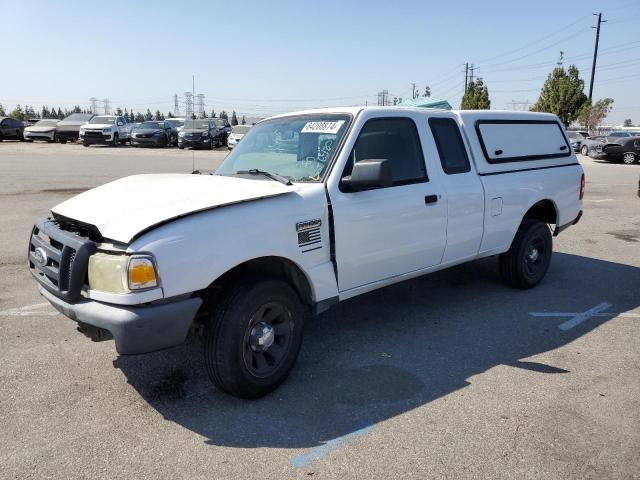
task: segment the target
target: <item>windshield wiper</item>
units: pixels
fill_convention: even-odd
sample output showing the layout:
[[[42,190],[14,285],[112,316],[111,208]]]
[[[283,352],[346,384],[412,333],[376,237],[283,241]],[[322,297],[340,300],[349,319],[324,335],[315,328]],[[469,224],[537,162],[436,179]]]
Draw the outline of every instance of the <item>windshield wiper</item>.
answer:
[[[286,185],[292,185],[291,180],[283,176],[266,171],[257,169],[250,169],[246,170],[241,170],[234,173],[239,174],[261,175],[277,181]]]

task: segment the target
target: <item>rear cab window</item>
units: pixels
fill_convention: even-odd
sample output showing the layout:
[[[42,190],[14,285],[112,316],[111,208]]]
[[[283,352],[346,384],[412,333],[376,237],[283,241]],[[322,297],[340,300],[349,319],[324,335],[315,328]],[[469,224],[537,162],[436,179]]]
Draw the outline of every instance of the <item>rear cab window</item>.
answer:
[[[480,144],[487,162],[491,164],[523,161],[540,160],[564,157],[570,157],[571,149],[564,134],[562,126],[555,120],[488,120],[476,120],[476,130]]]
[[[435,141],[443,170],[447,174],[456,174],[469,172],[471,168],[468,156],[459,127],[453,119],[432,117],[428,122]]]

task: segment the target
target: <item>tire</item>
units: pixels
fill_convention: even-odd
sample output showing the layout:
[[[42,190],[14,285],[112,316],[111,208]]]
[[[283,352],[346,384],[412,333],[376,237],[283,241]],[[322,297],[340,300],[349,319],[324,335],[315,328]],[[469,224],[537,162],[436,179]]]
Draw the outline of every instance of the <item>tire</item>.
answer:
[[[184,149],[184,146],[182,145],[178,145],[179,150],[180,149]]]
[[[110,146],[115,147],[117,147],[119,143],[119,137],[117,133],[114,133],[114,135],[112,141],[110,142]]]
[[[210,139],[208,144],[207,147],[208,150],[212,150],[213,148],[213,139]]]
[[[20,142],[24,142],[25,140],[24,136],[22,131],[17,131],[16,133],[17,137]]]
[[[220,303],[210,315],[205,327],[204,352],[206,370],[212,383],[221,390],[236,397],[251,399],[262,397],[273,391],[287,378],[295,363],[302,343],[304,324],[308,311],[290,285],[283,281],[274,279],[254,278],[231,286]],[[265,347],[262,341],[272,342]]]
[[[48,140],[48,143],[57,143],[57,141],[58,139],[56,134],[54,134],[53,138],[50,140]]]
[[[622,157],[622,162],[625,164],[630,165],[636,162],[636,158],[634,153],[630,152],[626,152]]]
[[[65,138],[59,138],[59,142],[62,144],[66,144],[67,143],[67,139]]]
[[[119,144],[124,146],[124,144],[125,146],[127,142],[126,138],[125,140],[121,140],[120,139]]]
[[[588,156],[588,147],[585,145],[581,147],[580,153],[585,156]]]
[[[91,145],[87,142],[83,141],[82,143],[84,147],[88,147]]]
[[[169,141],[168,135],[167,137],[165,134],[165,137],[162,147],[164,147],[164,148],[168,147],[170,142]]]
[[[518,230],[509,251],[500,255],[499,260],[500,273],[504,281],[512,287],[523,289],[529,289],[539,284],[547,272],[552,257],[552,239],[549,226],[544,222],[526,217]]]

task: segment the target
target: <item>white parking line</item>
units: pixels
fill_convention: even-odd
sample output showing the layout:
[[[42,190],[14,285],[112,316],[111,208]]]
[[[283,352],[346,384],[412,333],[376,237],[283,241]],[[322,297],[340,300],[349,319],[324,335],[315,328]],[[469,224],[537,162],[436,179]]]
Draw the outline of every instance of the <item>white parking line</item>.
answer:
[[[39,315],[54,316],[58,314],[58,312],[52,308],[49,303],[42,303],[26,306],[0,311],[0,316],[34,316]]]
[[[606,312],[612,305],[608,303],[604,302],[582,313],[578,312],[529,312],[529,315],[536,317],[570,317],[569,319],[558,326],[559,329],[566,331],[593,317],[619,317],[640,318],[640,314],[633,312]]]

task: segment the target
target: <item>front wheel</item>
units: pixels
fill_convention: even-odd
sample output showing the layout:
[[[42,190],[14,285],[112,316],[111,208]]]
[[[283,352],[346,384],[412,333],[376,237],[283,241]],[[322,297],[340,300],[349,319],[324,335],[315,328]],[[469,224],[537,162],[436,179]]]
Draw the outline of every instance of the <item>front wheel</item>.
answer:
[[[622,162],[629,165],[635,163],[636,159],[635,155],[633,153],[629,152],[628,152],[624,154],[622,158]]]
[[[117,133],[114,133],[114,134],[113,138],[111,142],[111,146],[114,147],[118,146],[119,142],[119,137]]]
[[[220,389],[234,396],[242,398],[259,398],[273,391],[287,378],[295,363],[302,343],[304,324],[308,311],[290,285],[284,281],[273,279],[254,279],[237,284],[229,289],[221,303],[213,310],[205,328],[205,365],[210,380]]]
[[[501,254],[499,259],[500,273],[506,283],[516,288],[527,289],[536,286],[544,277],[550,264],[552,252],[552,239],[549,226],[545,223],[538,220],[527,218],[521,225],[517,232],[510,249],[505,253]]]

